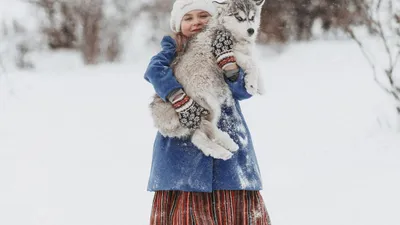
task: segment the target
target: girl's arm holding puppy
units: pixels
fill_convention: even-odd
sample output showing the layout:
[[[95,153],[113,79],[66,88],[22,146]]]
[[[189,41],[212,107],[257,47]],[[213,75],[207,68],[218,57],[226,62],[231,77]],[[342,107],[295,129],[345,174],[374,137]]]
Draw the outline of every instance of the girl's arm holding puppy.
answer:
[[[213,53],[217,60],[218,65],[224,72],[225,79],[232,93],[233,98],[237,100],[245,100],[253,96],[246,91],[244,78],[246,74],[244,72],[236,63],[235,57],[233,53],[233,43],[232,36],[230,32],[226,30],[218,30],[212,45]]]

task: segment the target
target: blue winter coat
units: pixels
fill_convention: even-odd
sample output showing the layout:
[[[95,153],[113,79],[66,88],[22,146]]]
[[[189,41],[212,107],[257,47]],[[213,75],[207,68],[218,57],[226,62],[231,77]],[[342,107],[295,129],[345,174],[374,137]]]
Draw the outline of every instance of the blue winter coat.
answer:
[[[253,147],[251,136],[241,111],[239,103],[239,100],[247,99],[252,96],[246,92],[244,85],[244,73],[241,69],[238,80],[234,82],[226,81],[229,86],[235,101],[235,105],[230,107],[222,106],[222,114],[218,126],[222,130],[228,133],[231,137],[239,146],[239,150],[233,155],[231,159],[225,161],[206,156],[196,147],[191,143],[190,139],[183,139],[164,137],[158,131],[154,144],[152,164],[148,186],[148,191],[167,190],[175,190],[201,192],[211,192],[214,190],[261,190],[262,186],[261,177],[255,153]],[[145,74],[145,79],[152,83],[157,94],[165,101],[169,93],[177,88],[183,87],[177,82],[169,65],[173,60],[175,56],[175,42],[171,37],[167,36],[161,41],[162,51],[152,58]]]

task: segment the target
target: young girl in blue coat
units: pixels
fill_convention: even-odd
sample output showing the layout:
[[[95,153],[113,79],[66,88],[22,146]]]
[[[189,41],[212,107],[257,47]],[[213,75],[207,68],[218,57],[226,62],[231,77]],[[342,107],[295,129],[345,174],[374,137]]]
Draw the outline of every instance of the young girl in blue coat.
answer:
[[[155,191],[150,222],[151,225],[187,225],[191,224],[206,225],[218,225],[222,224],[233,225],[266,225],[271,223],[260,192],[262,188],[261,176],[249,131],[241,111],[239,101],[247,99],[251,97],[244,87],[244,79],[246,75],[236,64],[232,54],[221,54],[217,46],[224,46],[228,53],[233,51],[230,46],[225,40],[218,39],[213,42],[213,52],[216,58],[216,62],[224,71],[225,79],[230,89],[235,103],[234,106],[223,106],[218,127],[229,134],[232,139],[239,145],[239,150],[228,160],[215,159],[205,155],[191,143],[190,139],[184,139],[164,137],[158,131],[154,145],[152,163],[148,187],[148,191]],[[153,85],[156,92],[163,100],[172,104],[178,113],[188,113],[193,109],[207,111],[187,96],[183,88],[174,77],[173,70],[170,65],[177,54],[182,51],[187,40],[195,34],[201,31],[208,21],[217,12],[210,0],[176,0],[172,9],[170,22],[174,37],[166,36],[161,41],[162,50],[151,59],[144,78]],[[196,129],[200,120],[182,121],[182,125],[192,129]],[[231,38],[228,34],[227,39]]]

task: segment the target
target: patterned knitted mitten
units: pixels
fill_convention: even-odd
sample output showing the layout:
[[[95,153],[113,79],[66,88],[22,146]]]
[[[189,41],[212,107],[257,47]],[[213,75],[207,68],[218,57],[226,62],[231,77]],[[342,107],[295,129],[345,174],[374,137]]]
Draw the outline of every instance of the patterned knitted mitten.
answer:
[[[182,126],[186,127],[190,129],[197,129],[199,126],[203,115],[204,116],[205,116],[209,114],[208,110],[207,110],[201,106],[196,102],[188,96],[186,94],[183,90],[179,90],[177,94],[176,92],[172,97],[170,97],[171,104],[172,103],[175,110],[178,114],[179,120]]]
[[[218,65],[220,68],[225,69],[225,67],[231,64],[236,63],[236,60],[233,53],[233,43],[232,36],[230,32],[226,30],[218,30],[214,39],[212,43],[212,52],[215,57],[216,57]]]

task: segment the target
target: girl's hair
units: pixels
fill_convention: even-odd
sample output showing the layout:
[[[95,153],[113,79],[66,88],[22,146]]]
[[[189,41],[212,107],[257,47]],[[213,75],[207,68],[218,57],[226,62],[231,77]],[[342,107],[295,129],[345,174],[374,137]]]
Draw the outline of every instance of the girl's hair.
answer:
[[[175,34],[174,37],[177,46],[176,51],[178,54],[181,53],[183,53],[184,50],[187,42],[188,40],[189,39],[185,36],[184,36],[182,32],[179,32]]]

